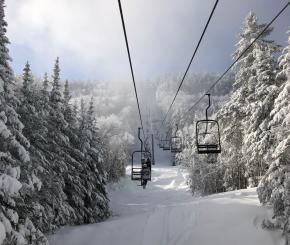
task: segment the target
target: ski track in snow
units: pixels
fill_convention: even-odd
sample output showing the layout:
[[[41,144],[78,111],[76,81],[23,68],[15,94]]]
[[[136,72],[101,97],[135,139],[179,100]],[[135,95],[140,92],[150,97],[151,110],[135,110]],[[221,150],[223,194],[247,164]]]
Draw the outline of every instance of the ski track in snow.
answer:
[[[137,183],[130,180],[130,168],[127,169],[127,176],[110,192],[111,206],[114,215],[106,221],[96,224],[62,228],[55,234],[49,237],[50,245],[260,245],[283,245],[280,233],[261,229],[261,223],[268,211],[266,207],[260,207],[255,189],[250,189],[230,192],[213,195],[202,198],[194,198],[186,185],[186,174],[177,167],[170,166],[170,154],[157,151],[156,164],[153,168],[152,177],[152,182],[149,182],[145,191]]]

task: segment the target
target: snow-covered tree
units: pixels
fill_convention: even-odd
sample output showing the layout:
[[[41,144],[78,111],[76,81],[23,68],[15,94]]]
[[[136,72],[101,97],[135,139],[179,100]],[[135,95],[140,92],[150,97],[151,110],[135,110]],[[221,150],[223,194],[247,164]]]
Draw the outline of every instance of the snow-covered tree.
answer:
[[[246,99],[247,106],[245,107],[246,117],[244,120],[245,136],[243,148],[243,152],[244,156],[247,156],[246,172],[247,176],[252,182],[252,184],[256,186],[260,177],[264,175],[268,167],[266,163],[271,160],[271,142],[270,140],[272,132],[268,126],[268,122],[270,117],[270,113],[273,107],[275,98],[276,98],[279,86],[275,78],[276,76],[278,64],[274,56],[280,47],[273,42],[268,41],[257,46],[256,44],[253,52],[253,56],[255,59],[253,66],[255,73],[250,78],[248,82],[248,93]]]
[[[13,89],[14,88],[13,73],[9,63],[11,60],[9,56],[9,51],[7,47],[9,41],[6,35],[6,30],[7,24],[5,20],[4,7],[4,1],[0,0],[0,143],[0,197],[1,201],[0,210],[1,244],[24,244],[29,242],[32,244],[47,244],[47,241],[41,232],[35,227],[27,216],[28,215],[25,211],[26,206],[25,201],[26,196],[24,191],[31,176],[28,171],[29,167],[30,157],[28,152],[29,144],[28,140],[22,135],[23,126],[15,109],[19,106],[19,101],[15,96]]]
[[[44,97],[43,100],[47,102],[49,101],[49,90],[48,92],[49,86],[49,82],[47,73],[45,73],[43,81],[42,88],[41,93],[42,91],[42,96]]]
[[[268,140],[268,136],[265,132],[267,129],[265,121],[269,115],[275,98],[275,93],[277,89],[275,82],[275,73],[277,66],[276,61],[273,55],[279,50],[279,46],[265,38],[271,33],[272,29],[268,29],[241,58],[237,63],[235,68],[236,72],[234,87],[234,91],[230,99],[217,114],[221,125],[221,133],[222,137],[223,153],[220,160],[227,167],[225,178],[226,186],[231,189],[240,188],[244,188],[247,184],[244,177],[248,178],[250,184],[257,185],[258,177],[264,174],[266,169],[263,158],[267,152]],[[235,60],[264,29],[265,24],[258,24],[258,19],[254,13],[250,13],[246,18],[243,29],[240,34],[240,39],[237,44],[237,48],[233,56]]]
[[[266,221],[264,225],[272,227],[274,226],[283,229],[285,235],[288,243],[290,239],[289,209],[290,191],[289,193],[290,180],[290,170],[289,166],[290,152],[290,131],[289,133],[290,118],[289,114],[290,106],[289,102],[290,96],[290,36],[288,40],[288,45],[284,50],[282,55],[279,60],[280,71],[277,75],[276,80],[281,83],[278,96],[275,100],[269,121],[269,127],[272,132],[272,142],[273,154],[272,156],[273,160],[268,163],[270,165],[267,172],[261,181],[258,188],[259,199],[263,203],[269,203],[273,205],[273,221]]]

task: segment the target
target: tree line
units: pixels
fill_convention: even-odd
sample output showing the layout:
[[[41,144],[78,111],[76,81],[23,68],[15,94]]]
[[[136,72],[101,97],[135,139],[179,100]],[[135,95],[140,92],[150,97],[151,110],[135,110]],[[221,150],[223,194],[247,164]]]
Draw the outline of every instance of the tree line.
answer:
[[[10,65],[11,60],[8,49],[9,41],[6,35],[7,22],[5,21],[4,0],[0,0],[0,7],[0,244],[49,244],[44,234],[51,232],[63,225],[71,225],[92,223],[104,220],[110,215],[106,187],[107,182],[116,181],[124,174],[124,170],[127,159],[126,149],[115,151],[110,148],[108,139],[103,137],[96,125],[95,111],[93,99],[87,104],[82,99],[80,104],[72,103],[68,80],[63,87],[61,83],[59,58],[56,59],[51,78],[46,73],[41,84],[35,82],[29,63],[25,65],[20,83],[17,83]]]

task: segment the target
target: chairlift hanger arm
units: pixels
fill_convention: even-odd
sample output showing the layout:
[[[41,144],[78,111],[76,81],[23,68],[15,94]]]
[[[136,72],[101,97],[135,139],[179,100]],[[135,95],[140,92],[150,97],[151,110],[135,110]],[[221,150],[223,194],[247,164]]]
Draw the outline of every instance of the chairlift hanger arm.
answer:
[[[140,140],[141,144],[141,151],[143,151],[143,142],[141,138],[140,133],[141,128],[139,126],[138,131],[138,139]]]
[[[208,92],[207,94],[204,94],[208,96],[208,107],[206,109],[206,120],[208,120],[208,110],[211,106],[211,102],[210,95]]]

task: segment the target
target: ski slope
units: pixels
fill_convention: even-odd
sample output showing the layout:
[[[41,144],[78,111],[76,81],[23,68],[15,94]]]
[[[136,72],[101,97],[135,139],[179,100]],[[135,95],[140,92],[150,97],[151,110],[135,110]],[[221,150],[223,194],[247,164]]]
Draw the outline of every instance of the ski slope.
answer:
[[[136,182],[132,182],[128,176],[121,181],[120,185],[114,187],[110,194],[113,216],[107,221],[96,224],[62,228],[56,234],[49,237],[50,245],[260,245],[284,245],[280,233],[261,229],[260,225],[264,217],[268,215],[268,209],[260,207],[255,189],[250,189],[219,194],[201,198],[194,198],[188,190],[186,183],[186,174],[177,167],[170,166],[168,153],[158,152],[156,165],[153,169],[152,180],[144,191]],[[129,168],[127,172],[129,176]]]

